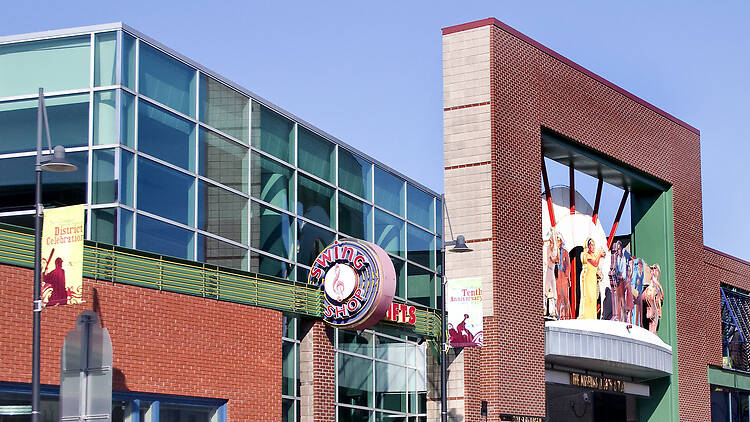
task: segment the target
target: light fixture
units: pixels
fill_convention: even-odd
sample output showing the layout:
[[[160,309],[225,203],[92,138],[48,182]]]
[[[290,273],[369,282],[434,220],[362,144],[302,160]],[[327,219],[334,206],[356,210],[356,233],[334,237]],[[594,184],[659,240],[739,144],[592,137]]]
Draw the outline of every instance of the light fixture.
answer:
[[[52,155],[50,156],[43,157],[41,167],[44,170],[54,172],[71,172],[77,170],[77,166],[69,162],[66,158],[65,147],[58,145],[54,147]]]

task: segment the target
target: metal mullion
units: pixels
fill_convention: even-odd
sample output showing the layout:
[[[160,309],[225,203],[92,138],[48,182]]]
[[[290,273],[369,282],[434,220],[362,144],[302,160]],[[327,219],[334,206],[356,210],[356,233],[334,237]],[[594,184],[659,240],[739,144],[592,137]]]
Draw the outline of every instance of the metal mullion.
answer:
[[[260,255],[262,255],[266,256],[270,258],[276,259],[283,262],[294,265],[295,261],[275,255],[266,251],[250,246],[249,245],[248,249],[250,252],[254,252]]]
[[[122,84],[122,67],[123,59],[122,61],[123,41],[123,31],[119,29],[116,33],[116,41],[115,74],[115,84],[119,85]]]
[[[332,189],[336,189],[336,186],[330,182],[304,170],[298,167],[297,168],[302,175],[308,178],[318,182]]]
[[[202,121],[198,120],[198,123],[201,128],[208,130],[239,145],[244,147],[248,147],[248,143],[245,142],[214,127],[209,125]]]
[[[134,136],[133,157],[134,161],[133,166],[133,209],[134,209],[132,225],[132,247],[136,248],[137,243],[138,205],[138,169],[140,159],[138,155],[139,139],[138,130],[139,132],[139,99],[138,92],[140,81],[139,82],[140,64],[140,39],[137,37],[133,37],[135,51],[134,80],[135,92],[131,92],[134,96],[133,102],[134,110]]]
[[[28,210],[8,211],[4,212],[0,212],[0,217],[16,216],[29,215],[33,215],[35,211],[34,210],[33,208]]]
[[[299,201],[298,195],[299,185],[298,174],[300,170],[298,166],[298,122],[292,119],[293,125],[294,138],[293,143],[293,155],[292,159],[294,171],[293,173],[294,183],[294,200],[290,208],[293,208],[293,215],[298,216],[297,205]],[[298,262],[297,249],[298,242],[299,222],[299,218],[294,218],[293,241],[293,257],[296,264]],[[295,265],[294,270],[294,276],[296,282],[297,280],[297,268]]]
[[[197,178],[199,171],[199,143],[200,129],[199,125],[200,93],[200,73],[196,68],[194,73],[195,95],[195,99],[194,104],[195,108],[194,113],[196,117],[196,120],[194,124],[194,144],[193,149],[194,155],[193,160],[193,164],[195,175],[193,179],[194,191],[194,197],[193,210],[194,214],[193,218],[194,228],[198,230],[199,196],[199,182]],[[193,256],[197,261],[198,247],[198,233],[194,231],[193,235],[194,239]]]
[[[111,90],[119,89],[122,86],[118,84],[110,84],[112,85],[96,86],[91,87],[91,89],[95,92]]]
[[[23,152],[18,152],[14,153],[0,154],[0,159],[21,158],[23,157],[36,156],[36,152],[28,151]],[[86,151],[90,150],[89,146],[82,146],[78,147],[72,147],[66,148],[66,152],[68,153]],[[50,153],[43,152],[43,155],[47,156]]]
[[[164,160],[153,156],[143,152],[138,151],[138,155],[148,159],[154,162],[165,166],[169,168],[174,170],[192,177],[194,177],[197,175],[195,173],[174,164],[168,162]]]
[[[250,195],[223,184],[200,174],[195,174],[199,180],[213,185],[248,199],[252,196]]]
[[[137,96],[137,91],[134,90],[128,87],[123,84],[119,84],[118,87],[118,88],[123,90],[129,93],[134,96]],[[133,76],[137,79],[137,74]]]
[[[84,94],[90,92],[90,87],[88,88],[73,89],[57,91],[49,92],[45,91],[44,96],[46,100],[56,97],[78,94]],[[6,102],[28,100],[38,100],[38,93],[36,94],[30,94],[11,96],[4,97],[0,98],[0,102]]]
[[[115,202],[109,202],[111,203],[99,204],[92,204],[88,207],[93,210],[98,209],[110,208],[117,207],[119,203]]]
[[[253,179],[252,175],[253,169],[252,151],[250,147],[252,143],[251,137],[252,135],[252,101],[248,97],[247,102],[248,123],[247,134],[248,143],[243,146],[245,148],[247,164],[247,174],[246,189],[248,193],[248,200],[247,202],[248,212],[246,220],[246,224],[247,246],[250,247],[252,243],[252,206],[251,202],[252,194],[252,185]],[[246,265],[246,270],[250,272],[251,266],[251,259],[248,259]]]
[[[320,223],[301,216],[297,216],[297,218],[302,220],[313,225],[322,228],[335,234],[337,233],[337,231],[328,226],[323,225]]]
[[[277,211],[290,216],[293,218],[296,217],[291,211],[287,210],[285,210],[277,206],[276,206],[264,201],[251,196],[251,197],[252,202],[255,202],[262,205],[275,211]]]
[[[161,103],[156,100],[149,97],[139,92],[138,95],[140,97],[144,100],[152,105],[156,106],[177,116],[193,123],[198,123],[197,119],[194,118],[168,106]]]
[[[195,231],[199,234],[216,239],[225,243],[227,243],[240,248],[247,249],[248,247],[240,242],[235,241],[217,234],[208,231],[195,228]]]
[[[183,223],[178,222],[165,217],[142,210],[138,210],[138,213],[150,218],[176,226],[195,233],[195,229]]]
[[[89,87],[88,130],[88,159],[86,197],[86,205],[88,217],[86,221],[86,239],[91,241],[91,230],[93,215],[91,211],[93,176],[93,152],[91,148],[93,144],[94,108],[94,95],[93,91],[95,66],[95,33],[90,34],[89,81]]]
[[[262,150],[254,146],[250,145],[250,150],[266,158],[268,158],[287,167],[295,169],[297,168],[295,164],[286,161],[273,155]]]

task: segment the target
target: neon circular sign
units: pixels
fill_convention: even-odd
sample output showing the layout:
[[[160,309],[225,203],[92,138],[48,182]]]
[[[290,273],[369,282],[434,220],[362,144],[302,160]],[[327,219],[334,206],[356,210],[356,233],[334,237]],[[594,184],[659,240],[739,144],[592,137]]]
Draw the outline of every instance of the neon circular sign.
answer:
[[[326,323],[336,327],[361,330],[371,327],[386,316],[395,293],[396,277],[392,262],[385,251],[378,246],[369,242],[354,240],[340,240],[322,250],[315,260],[309,274],[308,282],[322,287],[324,293],[323,318]]]

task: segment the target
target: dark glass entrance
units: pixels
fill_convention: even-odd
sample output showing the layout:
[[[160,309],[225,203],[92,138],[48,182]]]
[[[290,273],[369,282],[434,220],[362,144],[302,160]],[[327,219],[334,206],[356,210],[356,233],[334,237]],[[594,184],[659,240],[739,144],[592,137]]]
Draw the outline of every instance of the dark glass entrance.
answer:
[[[584,388],[548,383],[546,387],[546,406],[548,422],[629,422],[638,420],[636,398],[623,394],[602,392]]]

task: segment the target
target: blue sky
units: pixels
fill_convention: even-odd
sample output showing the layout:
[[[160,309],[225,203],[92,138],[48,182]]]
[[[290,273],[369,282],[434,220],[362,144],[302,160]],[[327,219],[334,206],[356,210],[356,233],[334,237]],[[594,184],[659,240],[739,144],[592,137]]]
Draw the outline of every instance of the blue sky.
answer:
[[[742,148],[750,138],[750,103],[749,4],[738,2],[611,2],[591,1],[509,2],[493,1],[457,2],[435,1],[384,2],[184,1],[83,1],[47,2],[30,0],[5,4],[0,19],[0,35],[121,21],[240,84],[436,191],[442,191],[442,121],[441,28],[493,16],[572,60],[701,130],[704,236],[706,245],[750,261],[750,252],[743,246],[750,233],[744,214],[749,204],[744,186],[746,153]]]

